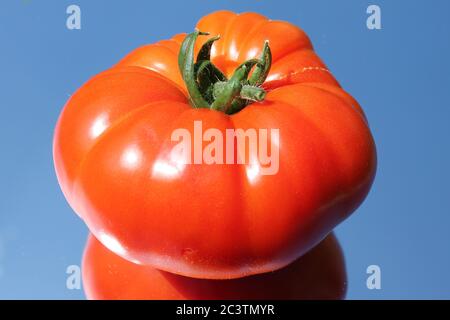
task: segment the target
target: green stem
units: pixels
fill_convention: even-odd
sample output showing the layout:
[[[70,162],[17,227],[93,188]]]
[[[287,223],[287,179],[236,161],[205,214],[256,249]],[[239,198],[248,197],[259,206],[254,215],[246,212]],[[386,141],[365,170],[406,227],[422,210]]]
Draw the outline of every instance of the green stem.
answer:
[[[211,53],[212,46],[214,43],[216,41],[220,39],[220,36],[218,35],[207,40],[200,50],[197,56],[197,61],[208,60],[209,62]]]
[[[260,59],[250,59],[241,64],[235,71],[229,81],[226,77],[210,60],[212,47],[215,41],[219,40],[219,36],[213,37],[207,40],[200,50],[197,56],[196,62],[194,62],[194,51],[195,43],[199,35],[208,35],[208,33],[201,32],[197,30],[187,36],[182,43],[178,59],[180,71],[187,88],[191,105],[195,108],[209,108],[215,110],[222,111],[228,114],[237,112],[252,102],[264,100],[266,93],[264,89],[260,87],[264,82],[270,70],[271,64],[271,54],[268,42],[265,41]]]
[[[259,87],[250,85],[243,85],[240,92],[240,97],[241,99],[245,99],[253,101],[260,101],[264,100],[266,94],[265,90]],[[227,85],[227,82],[219,81],[214,84],[213,92],[213,96],[216,97],[220,96],[222,91],[224,90]]]
[[[252,101],[263,101],[266,95],[266,91],[263,89],[259,87],[248,85],[243,85],[240,94],[240,98]]]
[[[258,86],[263,84],[270,70],[271,65],[272,61],[272,57],[269,45],[269,42],[266,40],[264,44],[263,50],[261,56],[262,63],[257,65],[249,80],[249,83],[254,86]]]
[[[202,94],[199,89],[195,78],[194,51],[194,47],[196,40],[199,35],[208,35],[208,33],[201,32],[196,30],[185,38],[181,46],[180,51],[178,58],[178,62],[182,77],[186,84],[189,94],[191,105],[195,108],[209,108],[209,103],[204,99]]]

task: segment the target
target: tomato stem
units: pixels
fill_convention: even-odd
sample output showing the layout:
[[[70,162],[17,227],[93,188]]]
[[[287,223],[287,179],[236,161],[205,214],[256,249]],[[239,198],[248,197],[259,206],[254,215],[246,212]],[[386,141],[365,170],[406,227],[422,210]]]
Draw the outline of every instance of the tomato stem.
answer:
[[[199,35],[210,35],[208,33],[195,30],[194,32],[186,36],[181,46],[178,58],[179,68],[189,94],[189,101],[194,108],[208,108],[224,112],[230,114],[237,112],[249,104],[255,101],[262,101],[265,97],[266,93],[264,89],[260,87],[264,82],[269,72],[271,65],[271,54],[269,45],[267,40],[264,45],[260,59],[251,59],[246,61],[237,68],[229,80],[210,60],[212,47],[215,41],[220,40],[219,36],[212,37],[205,42],[198,54],[194,63],[194,53],[195,43]]]

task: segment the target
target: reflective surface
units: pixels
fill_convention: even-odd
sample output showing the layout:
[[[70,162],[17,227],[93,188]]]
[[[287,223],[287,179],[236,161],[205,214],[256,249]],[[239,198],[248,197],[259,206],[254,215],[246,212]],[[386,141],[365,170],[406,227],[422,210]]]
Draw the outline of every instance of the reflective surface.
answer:
[[[82,30],[69,32],[65,25],[67,3],[63,1],[0,1],[0,36],[2,40],[0,89],[2,121],[0,128],[1,155],[0,175],[3,181],[0,185],[0,298],[85,299],[83,289],[67,289],[67,267],[81,264],[81,255],[86,242],[87,228],[67,203],[56,180],[51,150],[54,127],[63,105],[74,91],[91,76],[114,65],[131,49],[147,43],[153,43],[185,30],[190,30],[200,16],[214,10],[225,8],[243,12],[251,10],[277,19],[288,20],[302,27],[309,35],[316,51],[341,83],[363,106],[376,140],[379,157],[377,177],[369,195],[360,208],[337,228],[336,234],[344,250],[348,276],[348,299],[409,298],[450,298],[449,211],[448,190],[450,154],[448,147],[450,109],[449,66],[450,46],[448,40],[450,2],[417,0],[377,1],[382,10],[382,31],[371,31],[366,28],[367,1],[309,1],[287,0],[282,2],[273,0],[223,1],[143,1],[102,1],[76,0],[82,11]],[[369,290],[366,285],[368,265],[379,265],[382,273],[381,290]],[[174,15],[174,5],[182,14]]]
[[[344,260],[339,244],[334,235],[329,235],[326,239],[304,256],[285,268],[272,273],[231,280],[205,280],[188,278],[157,270],[151,267],[133,264],[115,255],[104,247],[94,237],[90,236],[86,245],[83,261],[83,280],[85,293],[89,299],[215,299],[344,299],[347,286],[347,279]]]

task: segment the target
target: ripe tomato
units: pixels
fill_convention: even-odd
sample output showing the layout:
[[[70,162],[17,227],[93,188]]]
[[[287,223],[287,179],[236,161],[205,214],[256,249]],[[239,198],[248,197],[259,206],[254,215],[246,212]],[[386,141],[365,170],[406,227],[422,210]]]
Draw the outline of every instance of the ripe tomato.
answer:
[[[152,300],[163,299],[199,299],[203,300],[212,299],[323,299],[341,299],[345,297],[346,289],[346,276],[344,260],[340,247],[335,237],[331,234],[318,245],[306,254],[288,266],[275,272],[229,280],[210,280],[190,278],[161,271],[149,266],[138,265],[121,258],[105,248],[97,239],[90,235],[85,249],[82,268],[83,285],[87,299],[123,299],[127,300],[144,299]]]
[[[313,50],[310,40],[302,30],[287,22],[273,21],[254,13],[237,14],[227,11],[220,11],[201,18],[197,26],[199,30],[221,35],[220,39],[208,37],[199,31],[138,48],[113,67],[88,81],[68,101],[57,124],[54,140],[54,161],[59,183],[71,206],[84,220],[93,234],[108,248],[126,259],[185,276],[214,279],[231,279],[276,270],[291,263],[319,242],[340,222],[353,212],[363,200],[370,189],[376,170],[375,146],[364,114],[357,102],[343,90]],[[277,174],[263,174],[264,164],[256,150],[246,145],[243,150],[234,146],[233,157],[243,151],[251,161],[228,164],[212,163],[188,164],[172,150],[178,145],[172,140],[173,132],[182,128],[195,137],[195,125],[200,122],[204,131],[213,130],[225,136],[229,129],[279,130],[278,139],[268,138],[271,153],[278,154]],[[210,146],[203,139],[199,147]]]

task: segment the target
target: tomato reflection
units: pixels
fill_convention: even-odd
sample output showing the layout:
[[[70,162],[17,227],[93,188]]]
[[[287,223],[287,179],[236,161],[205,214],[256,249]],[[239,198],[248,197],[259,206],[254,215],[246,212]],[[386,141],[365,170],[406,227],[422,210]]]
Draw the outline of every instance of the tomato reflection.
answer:
[[[331,234],[318,245],[304,256],[283,269],[274,272],[230,280],[211,280],[195,279],[177,275],[158,270],[148,266],[138,265],[125,260],[108,250],[97,240],[93,236],[89,236],[83,257],[83,284],[87,298],[94,299],[249,299],[344,299],[346,291],[346,274],[343,254],[335,236]]]

